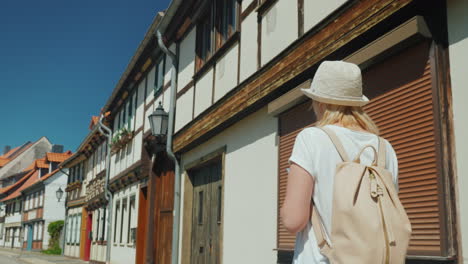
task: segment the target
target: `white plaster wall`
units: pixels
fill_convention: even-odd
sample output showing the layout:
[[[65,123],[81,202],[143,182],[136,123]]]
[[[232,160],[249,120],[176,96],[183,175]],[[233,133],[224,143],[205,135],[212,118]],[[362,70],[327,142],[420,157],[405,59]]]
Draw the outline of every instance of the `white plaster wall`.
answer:
[[[195,105],[194,114],[195,118],[198,115],[210,106],[211,106],[212,99],[213,83],[213,69],[211,69],[203,75],[195,85]]]
[[[54,175],[50,178],[45,181],[45,194],[43,206],[43,219],[45,220],[44,227],[43,245],[43,249],[47,249],[50,237],[49,233],[47,232],[47,228],[50,223],[56,221],[65,219],[65,196],[58,202],[56,195],[56,191],[60,188],[64,191],[67,185],[67,175],[66,175],[60,171]]]
[[[254,1],[258,1],[256,0],[243,0],[242,3],[242,12],[246,10],[246,8]]]
[[[279,0],[263,17],[262,19],[261,62],[264,65],[286,48],[289,45],[298,38],[298,16],[297,1],[283,0]]]
[[[123,233],[124,235],[124,243],[114,243],[114,227],[120,227],[121,224],[115,223],[115,210],[113,216],[113,224],[112,233],[111,262],[114,264],[121,264],[134,263],[136,256],[136,250],[135,245],[131,242],[126,241],[126,235],[128,231],[128,214],[124,219]],[[114,196],[114,210],[117,201],[121,201],[123,198],[127,198],[127,214],[129,211],[129,205],[130,197],[135,196],[135,212],[133,223],[131,224],[131,228],[137,228],[138,210],[138,194],[139,186],[138,184],[134,184],[115,193]],[[120,231],[118,229],[117,235],[119,238]],[[120,209],[120,213],[123,211]],[[119,215],[119,221],[121,219]]]
[[[106,246],[96,244],[92,244],[91,247],[90,258],[91,260],[104,262],[106,259]],[[111,259],[112,257],[112,252],[111,254]],[[114,263],[113,261],[112,263]]]
[[[216,76],[215,83],[214,98],[215,102],[221,98],[238,84],[237,79],[238,67],[236,67],[238,64],[238,50],[239,52],[238,43],[229,50],[226,53],[216,64]]]
[[[451,80],[453,104],[454,126],[456,156],[458,187],[459,221],[461,230],[461,243],[463,259],[463,263],[468,263],[468,194],[466,191],[468,188],[468,157],[468,104],[465,102],[468,97],[468,76],[465,71],[468,67],[468,15],[468,1],[462,0],[455,0],[451,1],[447,1],[448,8],[447,12],[448,18],[448,26]]]
[[[240,64],[241,62],[240,73],[240,82],[243,81],[257,70],[257,57],[258,51],[257,36],[258,32],[257,19],[257,13],[253,12],[242,22],[241,53]],[[244,2],[242,5],[244,6]]]
[[[304,1],[304,32],[306,32],[319,23],[334,11],[344,4],[348,0],[329,0],[325,1]]]
[[[151,128],[148,120],[148,116],[152,113],[157,106],[156,103],[152,103],[154,104],[149,105],[147,111],[146,109],[144,120],[145,118],[144,131],[145,133],[151,129],[149,128]],[[162,100],[162,94],[161,94],[156,98],[155,102],[158,102]]]
[[[237,263],[263,263],[276,263],[276,251],[272,250],[276,247],[277,210],[277,165],[278,148],[276,140],[277,128],[277,119],[268,115],[265,107],[230,127],[220,134],[182,156],[182,167],[222,147],[227,146],[225,161],[223,219],[224,223],[223,236],[222,262],[226,264]]]
[[[171,88],[170,88],[165,91],[164,90],[163,97],[163,107],[167,113],[168,111],[169,113],[170,105],[170,98]]]
[[[5,217],[5,222],[6,224],[11,223],[17,223],[21,222],[21,214],[17,212],[18,213],[11,214]]]
[[[177,99],[176,105],[177,105],[176,109],[175,124],[175,130],[176,132],[192,120],[193,104],[194,89],[192,88],[187,91],[187,92]]]
[[[171,79],[171,71],[172,63],[171,58],[166,55],[165,54],[166,66],[165,68],[164,81],[166,85]],[[176,51],[176,44],[173,43],[169,48],[169,50],[173,52],[175,55]]]
[[[135,129],[136,129],[140,128],[143,124],[144,113],[145,97],[145,87],[144,83],[146,83],[144,81],[139,84],[138,89],[137,95],[138,95],[137,101],[136,116],[136,122]]]
[[[177,91],[180,91],[184,87],[191,81],[194,74],[195,58],[195,50],[196,30],[195,26],[188,35],[180,42],[179,55],[179,60],[178,83],[178,87]]]
[[[153,99],[154,91],[155,74],[156,70],[156,65],[154,65],[148,73],[148,74],[146,77],[146,104],[147,104]],[[143,81],[142,81],[143,83],[145,82]]]

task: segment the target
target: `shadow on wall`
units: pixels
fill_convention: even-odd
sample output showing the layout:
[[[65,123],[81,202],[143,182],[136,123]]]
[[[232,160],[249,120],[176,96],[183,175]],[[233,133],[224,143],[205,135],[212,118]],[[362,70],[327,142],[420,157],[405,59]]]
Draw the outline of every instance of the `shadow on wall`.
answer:
[[[447,7],[448,20],[449,32],[449,44],[451,45],[456,44],[464,39],[468,38],[468,15],[467,17],[468,11],[468,3],[464,0],[453,0]]]

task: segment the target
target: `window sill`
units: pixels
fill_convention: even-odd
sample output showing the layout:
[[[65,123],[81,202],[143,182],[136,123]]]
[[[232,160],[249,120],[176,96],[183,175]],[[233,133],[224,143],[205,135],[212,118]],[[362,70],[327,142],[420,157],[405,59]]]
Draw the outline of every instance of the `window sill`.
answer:
[[[214,53],[196,72],[193,77],[195,81],[199,79],[213,66],[216,61],[224,55],[225,55],[226,51],[228,50],[238,42],[240,38],[240,33],[241,32],[237,31],[227,39],[223,45],[219,48]]]

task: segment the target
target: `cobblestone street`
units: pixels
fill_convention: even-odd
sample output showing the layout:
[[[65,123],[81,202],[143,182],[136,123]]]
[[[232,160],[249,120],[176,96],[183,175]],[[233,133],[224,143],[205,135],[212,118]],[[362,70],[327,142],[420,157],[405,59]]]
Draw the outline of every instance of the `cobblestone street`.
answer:
[[[28,252],[17,250],[0,249],[0,264],[49,264],[56,263],[79,264],[87,263],[86,262],[79,260],[61,256],[50,255],[46,255],[36,252]]]

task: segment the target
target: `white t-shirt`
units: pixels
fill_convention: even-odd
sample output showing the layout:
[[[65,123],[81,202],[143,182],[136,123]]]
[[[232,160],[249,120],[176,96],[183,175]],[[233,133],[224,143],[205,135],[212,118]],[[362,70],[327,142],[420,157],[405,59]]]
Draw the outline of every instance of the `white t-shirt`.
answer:
[[[292,154],[289,161],[297,164],[310,173],[315,179],[315,184],[313,198],[316,207],[322,220],[328,237],[331,231],[332,203],[334,178],[336,165],[342,160],[336,148],[327,134],[322,130],[315,127],[305,129],[299,133],[296,139]],[[296,235],[296,243],[293,264],[329,264],[328,260],[320,252],[316,240],[314,232],[309,221],[308,225],[300,232]],[[378,138],[375,134],[351,130],[343,127],[332,125],[327,125],[327,127],[334,131],[340,140],[350,159],[354,160],[359,151],[366,145],[373,145],[378,151]],[[395,186],[398,186],[398,166],[396,154],[389,142],[385,140],[386,142],[386,167],[393,174]],[[369,165],[373,162],[374,155],[372,150],[367,148],[361,156],[361,164]]]

